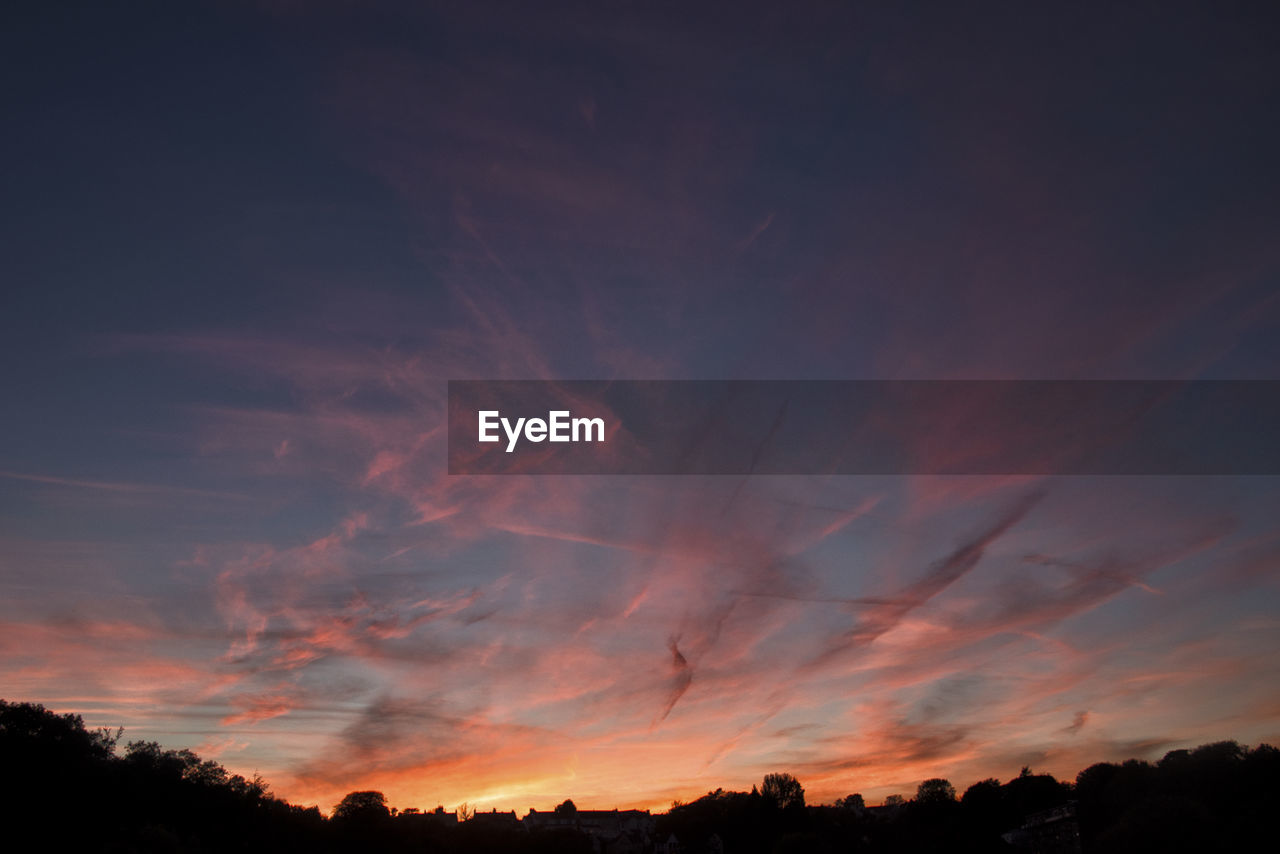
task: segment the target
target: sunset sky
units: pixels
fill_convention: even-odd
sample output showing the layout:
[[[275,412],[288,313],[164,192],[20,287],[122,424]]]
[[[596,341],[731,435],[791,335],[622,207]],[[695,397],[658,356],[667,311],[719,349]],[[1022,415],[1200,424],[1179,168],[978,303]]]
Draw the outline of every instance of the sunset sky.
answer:
[[[844,3],[229,2],[20,4],[5,11],[0,349],[0,698],[35,702],[266,777],[276,795],[329,810],[348,790],[381,789],[397,807],[550,808],[569,796],[582,808],[663,808],[716,788],[747,789],[775,770],[796,774],[813,804],[860,791],[871,804],[939,775],[959,786],[1032,768],[1070,778],[1085,766],[1223,739],[1280,743],[1280,477],[448,476],[445,465],[448,379],[1280,379],[1280,18],[1268,4],[1086,4],[1033,12],[1026,4],[944,4],[879,11]]]

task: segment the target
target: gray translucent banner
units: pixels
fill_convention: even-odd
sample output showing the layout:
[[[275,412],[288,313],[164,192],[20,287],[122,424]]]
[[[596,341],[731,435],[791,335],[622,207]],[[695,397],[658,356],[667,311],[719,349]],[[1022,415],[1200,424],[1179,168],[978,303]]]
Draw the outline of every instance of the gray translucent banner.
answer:
[[[856,475],[959,474],[1002,475],[1280,475],[1280,382],[1262,381],[450,381],[449,386],[449,474],[833,474]]]

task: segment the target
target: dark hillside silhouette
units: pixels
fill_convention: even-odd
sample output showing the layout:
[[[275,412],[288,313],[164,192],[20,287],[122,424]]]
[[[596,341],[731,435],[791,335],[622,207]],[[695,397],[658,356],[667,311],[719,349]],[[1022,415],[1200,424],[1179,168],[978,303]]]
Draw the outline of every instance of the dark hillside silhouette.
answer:
[[[22,827],[46,850],[95,852],[312,851],[323,841],[327,825],[318,810],[298,808],[267,794],[265,782],[231,774],[215,762],[203,761],[189,750],[165,750],[153,742],[132,742],[118,752],[119,732],[87,731],[79,714],[57,715],[36,704],[0,702],[0,765],[3,769],[0,797],[9,834]]]
[[[0,702],[0,813],[11,836],[29,835],[42,849],[91,852],[529,852],[533,854],[766,854],[842,852],[1182,852],[1261,850],[1274,834],[1271,825],[1280,802],[1280,750],[1265,744],[1251,749],[1230,740],[1167,753],[1158,763],[1135,760],[1091,765],[1069,783],[1026,769],[1005,783],[992,778],[971,784],[959,798],[952,782],[938,777],[921,782],[913,799],[889,798],[883,806],[867,806],[860,794],[850,794],[831,806],[806,806],[802,783],[788,773],[769,774],[751,793],[718,790],[655,817],[644,811],[583,810],[567,798],[552,812],[531,811],[523,820],[513,812],[448,813],[392,808],[381,791],[353,791],[333,807],[332,819],[273,797],[261,778],[247,779],[187,750],[167,750],[154,742],[134,741],[120,747],[121,731],[88,730],[79,715],[54,713],[37,704]]]

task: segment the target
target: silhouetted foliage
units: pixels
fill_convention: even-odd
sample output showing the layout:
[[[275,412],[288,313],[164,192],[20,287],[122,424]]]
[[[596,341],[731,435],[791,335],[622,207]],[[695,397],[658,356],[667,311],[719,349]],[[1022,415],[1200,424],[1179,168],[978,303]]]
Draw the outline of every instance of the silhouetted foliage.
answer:
[[[355,791],[347,794],[340,803],[335,806],[333,813],[333,819],[341,821],[373,821],[390,818],[391,813],[386,804],[386,799],[383,793],[378,791]]]
[[[805,804],[803,787],[795,777],[787,773],[773,773],[765,776],[760,791],[761,796],[768,802],[772,803],[780,809],[794,809],[803,808]]]
[[[836,802],[836,806],[855,812],[863,812],[866,807],[863,796],[859,793],[852,793],[840,799]]]
[[[956,801],[956,794],[954,786],[947,780],[940,778],[932,778],[919,783],[915,800],[920,804],[949,803]]]
[[[655,843],[675,835],[684,854],[784,854],[788,852],[1004,852],[1020,850],[1082,850],[1092,852],[1257,850],[1268,847],[1269,823],[1280,798],[1280,751],[1266,744],[1252,749],[1227,741],[1167,753],[1159,762],[1095,763],[1079,773],[1073,786],[1027,768],[1006,783],[991,778],[970,785],[958,801],[951,783],[938,778],[923,781],[910,803],[895,795],[870,808],[854,793],[829,806],[805,806],[801,783],[790,774],[771,774],[752,792],[715,791],[656,817]],[[596,842],[577,825],[529,831],[510,813],[482,813],[463,823],[446,811],[393,810],[379,791],[353,791],[335,806],[332,819],[272,797],[261,778],[247,779],[187,750],[167,750],[152,741],[131,741],[120,750],[120,731],[88,730],[78,715],[52,713],[37,704],[0,702],[0,799],[7,830],[16,837],[36,835],[42,847],[56,851],[131,852],[460,852],[464,854],[583,854],[645,848]],[[554,810],[559,817],[583,815],[568,798]],[[1049,846],[1043,828],[1051,828],[1058,841]]]
[[[205,761],[189,750],[165,750],[153,742],[131,742],[120,757],[116,752],[120,731],[87,731],[79,715],[58,715],[37,704],[0,702],[0,757],[4,757],[0,796],[10,834],[23,827],[36,830],[43,846],[51,850],[106,851],[199,851],[230,850],[311,851],[323,846],[324,821],[318,810],[297,808],[269,796],[262,781],[231,774],[215,762]]]

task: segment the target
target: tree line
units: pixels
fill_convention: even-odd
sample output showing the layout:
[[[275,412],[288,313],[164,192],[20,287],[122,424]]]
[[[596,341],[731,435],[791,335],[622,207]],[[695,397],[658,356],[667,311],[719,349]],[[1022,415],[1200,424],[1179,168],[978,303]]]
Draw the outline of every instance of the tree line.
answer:
[[[944,778],[925,780],[911,798],[892,797],[872,808],[855,792],[830,805],[808,805],[801,782],[788,773],[771,774],[749,792],[717,790],[656,816],[649,853],[675,839],[682,854],[785,854],[789,852],[993,852],[1025,850],[1100,852],[1248,850],[1271,837],[1272,818],[1280,812],[1280,750],[1265,744],[1250,748],[1228,741],[1168,753],[1156,763],[1139,760],[1091,765],[1069,782],[1026,769],[1005,783],[993,778],[976,782],[960,793]],[[271,795],[265,780],[237,775],[189,750],[173,750],[145,740],[121,744],[122,730],[88,729],[79,715],[54,713],[37,704],[0,701],[0,810],[10,839],[24,832],[39,848],[117,854],[160,852],[502,852],[612,854],[582,833],[566,828],[529,833],[513,822],[456,821],[452,813],[394,809],[377,791],[350,792],[326,818],[316,807],[303,808]],[[575,811],[568,799],[556,811]],[[1040,830],[1055,827],[1052,839]]]

